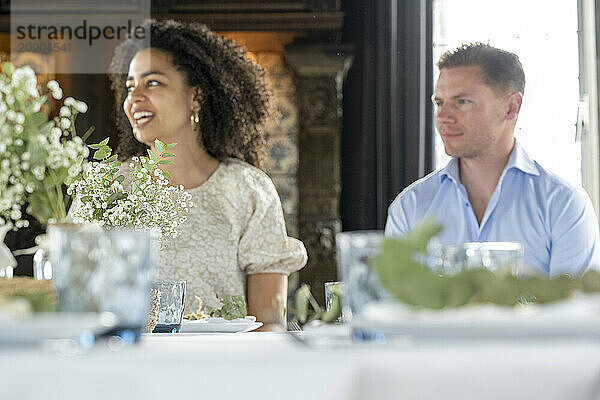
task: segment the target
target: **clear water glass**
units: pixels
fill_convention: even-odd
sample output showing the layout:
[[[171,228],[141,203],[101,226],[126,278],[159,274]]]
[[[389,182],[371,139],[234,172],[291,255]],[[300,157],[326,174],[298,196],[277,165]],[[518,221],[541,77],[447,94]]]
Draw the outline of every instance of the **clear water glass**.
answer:
[[[160,302],[158,316],[158,322],[152,333],[175,333],[180,331],[183,316],[185,299],[186,281],[159,281],[154,283],[154,287],[159,293]]]
[[[380,251],[384,236],[383,231],[351,231],[336,234],[336,238],[338,269],[338,274],[344,286],[344,295],[342,299],[344,318],[347,322],[354,316],[359,315],[364,306],[369,303],[382,300],[390,297],[381,284],[377,273],[370,265],[373,258],[377,256]]]
[[[151,231],[116,229],[107,230],[95,225],[77,225],[61,224],[48,227],[49,243],[49,258],[53,268],[53,280],[57,289],[59,308],[61,312],[112,312],[118,318],[118,326],[114,333],[121,336],[120,332],[125,332],[126,337],[138,338],[148,315],[152,280],[154,276],[154,262],[156,251],[156,236]]]
[[[456,245],[440,245],[430,246],[429,251],[429,267],[445,274],[455,274],[465,269],[484,268],[494,271],[498,271],[503,270],[516,275],[520,274],[523,270],[523,248],[521,244],[516,242],[472,242]]]
[[[325,305],[326,311],[330,311],[334,298],[334,292],[341,293],[342,289],[342,282],[324,282],[325,296]],[[341,315],[334,322],[343,322],[344,318],[343,309]],[[343,294],[339,296],[343,299]]]

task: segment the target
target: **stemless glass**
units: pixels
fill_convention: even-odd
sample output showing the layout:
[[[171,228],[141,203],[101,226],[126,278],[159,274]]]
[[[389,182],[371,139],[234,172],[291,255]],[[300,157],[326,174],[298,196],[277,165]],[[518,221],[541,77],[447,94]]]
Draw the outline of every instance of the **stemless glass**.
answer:
[[[515,275],[520,274],[523,270],[523,248],[521,244],[516,242],[471,242],[457,245],[442,245],[432,246],[429,250],[431,263],[429,266],[433,269],[449,275],[455,274],[465,269],[484,268],[494,271],[505,270]]]
[[[358,315],[366,304],[388,298],[389,294],[385,290],[380,283],[377,272],[370,267],[371,260],[379,253],[384,236],[383,231],[354,231],[338,233],[336,237],[338,268],[338,274],[344,286],[344,294],[342,298],[344,318],[349,321],[354,316]]]
[[[181,326],[184,308],[185,295],[186,285],[186,281],[159,281],[154,283],[154,287],[159,293],[160,302],[158,316],[158,322],[152,333],[174,333],[179,332]]]
[[[326,311],[330,310],[332,306],[334,298],[334,291],[340,293],[340,299],[344,297],[340,292],[342,291],[342,282],[324,282],[325,296],[325,305]],[[344,318],[343,309],[341,315],[334,321],[339,323],[343,322]]]
[[[111,229],[107,230],[98,226],[85,224],[81,225],[58,224],[48,228],[50,260],[53,266],[54,282],[57,289],[60,312],[100,312],[109,311],[116,315],[118,322],[117,328],[109,333],[126,339],[138,339],[148,314],[150,303],[150,290],[154,270],[155,242],[153,232],[144,230]]]

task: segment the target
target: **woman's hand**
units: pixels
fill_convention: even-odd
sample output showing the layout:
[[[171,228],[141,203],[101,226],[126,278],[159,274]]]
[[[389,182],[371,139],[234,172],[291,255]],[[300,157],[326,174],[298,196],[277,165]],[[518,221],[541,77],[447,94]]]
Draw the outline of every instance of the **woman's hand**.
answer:
[[[258,331],[283,331],[287,330],[286,315],[288,278],[286,274],[270,273],[247,275],[247,286],[248,314],[253,315],[264,324]]]

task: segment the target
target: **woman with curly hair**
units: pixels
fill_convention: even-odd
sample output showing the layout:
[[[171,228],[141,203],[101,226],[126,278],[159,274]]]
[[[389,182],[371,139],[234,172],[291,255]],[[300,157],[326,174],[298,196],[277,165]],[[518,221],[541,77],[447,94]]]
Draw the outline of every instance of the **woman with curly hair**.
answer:
[[[264,143],[262,125],[267,115],[268,95],[262,70],[246,56],[245,52],[232,41],[217,35],[201,24],[148,20],[142,26],[146,35],[144,41],[130,38],[117,47],[110,68],[111,83],[119,105],[117,116],[120,137],[118,151],[122,160],[146,153],[147,148],[153,148],[155,139],[178,144],[171,151],[175,156],[173,165],[160,166],[170,174],[170,184],[184,187],[192,196],[193,206],[186,221],[181,226],[181,235],[167,244],[161,252],[157,266],[160,279],[187,280],[186,313],[193,309],[194,296],[200,297],[207,311],[221,306],[219,299],[226,295],[246,295],[249,313],[265,323],[265,330],[285,328],[284,310],[287,294],[287,275],[305,266],[308,257],[302,242],[287,236],[279,197],[270,178],[260,169]]]

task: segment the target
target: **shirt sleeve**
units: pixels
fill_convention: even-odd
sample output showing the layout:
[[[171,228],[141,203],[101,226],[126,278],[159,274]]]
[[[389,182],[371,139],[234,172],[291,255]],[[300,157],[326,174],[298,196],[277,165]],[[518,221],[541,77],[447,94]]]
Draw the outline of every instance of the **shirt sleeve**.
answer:
[[[551,223],[551,249],[549,271],[550,276],[565,274],[576,276],[583,274],[588,268],[600,270],[600,262],[599,231],[597,218],[590,200],[587,194],[583,189],[577,188],[554,208],[554,214]]]
[[[239,242],[238,261],[240,268],[248,274],[269,273],[279,273],[287,275],[302,268],[307,263],[307,253],[302,241],[287,236],[286,228],[282,209],[279,197],[271,180],[266,176],[255,183],[257,189],[252,196],[253,209],[245,230],[243,231]]]
[[[409,233],[411,225],[409,220],[408,220],[404,194],[400,193],[388,208],[388,215],[385,227],[385,236],[402,237]]]

